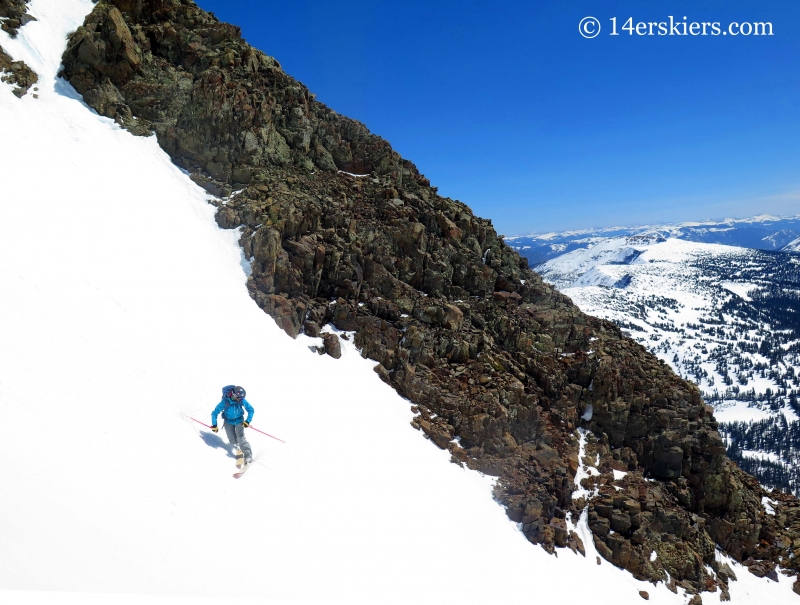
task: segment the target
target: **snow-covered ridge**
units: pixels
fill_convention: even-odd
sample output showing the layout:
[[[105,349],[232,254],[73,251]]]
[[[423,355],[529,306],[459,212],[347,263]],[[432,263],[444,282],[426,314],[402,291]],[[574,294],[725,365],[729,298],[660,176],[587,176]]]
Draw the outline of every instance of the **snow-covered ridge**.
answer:
[[[783,251],[790,252],[800,252],[800,237],[799,237],[788,244],[783,248]]]
[[[800,215],[792,217],[760,216],[743,219],[726,219],[722,221],[687,222],[671,225],[648,225],[633,227],[612,227],[506,237],[506,242],[535,266],[568,252],[582,248],[588,248],[608,239],[637,236],[657,236],[665,239],[672,238],[701,243],[713,243],[764,250],[781,250],[800,235]]]
[[[701,227],[711,230],[722,231],[731,229],[738,225],[747,225],[770,224],[790,220],[800,220],[800,214],[793,216],[776,216],[767,214],[744,218],[727,218],[719,220],[691,221],[672,224],[666,223],[658,223],[636,226],[615,226],[539,233],[535,232],[521,235],[505,237],[506,241],[515,241],[522,238],[537,238],[543,240],[553,240],[565,237],[595,235],[600,236],[622,232],[638,233],[649,231],[656,231],[670,233],[678,232],[683,229]]]

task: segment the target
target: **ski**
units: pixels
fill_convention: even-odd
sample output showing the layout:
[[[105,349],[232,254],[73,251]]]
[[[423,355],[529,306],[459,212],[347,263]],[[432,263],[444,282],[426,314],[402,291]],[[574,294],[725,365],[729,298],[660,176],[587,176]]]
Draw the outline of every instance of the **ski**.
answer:
[[[238,479],[257,461],[261,454],[253,457],[250,463],[245,463],[243,467],[240,470],[233,474],[233,477]]]
[[[252,462],[247,464],[246,464],[238,471],[233,474],[233,477],[238,479],[239,478],[247,471],[252,464]]]

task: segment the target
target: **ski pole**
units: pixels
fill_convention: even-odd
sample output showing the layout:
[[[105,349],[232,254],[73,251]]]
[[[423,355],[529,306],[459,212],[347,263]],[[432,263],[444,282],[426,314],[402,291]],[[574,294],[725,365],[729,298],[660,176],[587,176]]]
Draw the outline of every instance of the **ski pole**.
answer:
[[[260,433],[277,440],[283,442],[281,443],[286,443],[285,441],[281,439],[264,432],[256,428],[251,425],[248,427]]]
[[[287,443],[285,441],[279,438],[264,432],[251,425],[248,427],[260,433],[277,440],[283,443]],[[208,428],[212,428],[212,427],[192,417],[187,417],[190,419]]]
[[[210,429],[212,428],[212,427],[192,417],[187,417],[190,419]]]

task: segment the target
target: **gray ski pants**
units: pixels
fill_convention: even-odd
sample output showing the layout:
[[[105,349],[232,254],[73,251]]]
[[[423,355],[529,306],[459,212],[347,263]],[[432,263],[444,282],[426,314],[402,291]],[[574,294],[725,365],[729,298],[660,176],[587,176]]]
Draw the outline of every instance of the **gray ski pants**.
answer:
[[[244,455],[245,459],[252,458],[252,450],[250,445],[244,435],[244,428],[243,424],[231,425],[226,422],[224,426],[230,444],[239,446]]]

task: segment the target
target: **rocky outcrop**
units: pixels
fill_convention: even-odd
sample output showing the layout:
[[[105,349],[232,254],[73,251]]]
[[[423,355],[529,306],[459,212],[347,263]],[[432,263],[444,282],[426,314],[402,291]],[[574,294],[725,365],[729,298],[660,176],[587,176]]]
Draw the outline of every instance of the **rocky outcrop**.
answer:
[[[800,506],[795,498],[777,493],[776,515],[767,515],[760,501],[766,492],[728,460],[710,408],[705,406],[696,387],[681,379],[612,324],[583,314],[571,301],[543,282],[492,228],[491,222],[474,216],[464,204],[441,196],[417,169],[359,123],[332,112],[282,70],[278,62],[244,43],[237,28],[221,23],[188,0],[102,0],[68,44],[63,74],[98,112],[112,118],[137,135],[154,132],[164,149],[203,186],[220,197],[217,220],[222,228],[240,228],[240,243],[253,268],[247,284],[254,301],[292,337],[303,331],[317,337],[326,323],[352,332],[363,355],[377,361],[376,373],[414,403],[414,426],[439,447],[450,451],[453,462],[498,477],[496,496],[529,540],[551,551],[560,546],[586,552],[570,523],[586,508],[595,546],[605,558],[644,580],[671,580],[691,592],[725,590],[732,573],[714,561],[716,544],[757,574],[774,574],[776,562],[793,573],[798,569],[792,548],[800,544]],[[578,461],[578,426],[592,431],[587,450],[601,473],[585,480],[585,487],[598,490],[589,501],[573,499]],[[327,335],[319,351],[336,356],[339,337]],[[628,472],[615,482],[613,470]]]
[[[16,37],[19,28],[23,26],[27,23],[36,19],[27,13],[27,5],[30,0],[0,0],[0,27],[12,37]]]
[[[0,46],[0,81],[8,83],[14,86],[13,93],[20,98],[26,94],[31,87],[38,82],[38,75],[32,70],[22,61],[14,61]]]
[[[384,173],[413,174],[388,143],[370,134],[362,124],[339,115],[314,100],[308,89],[284,73],[276,60],[245,44],[237,27],[219,22],[190,3],[123,0],[111,3],[102,1],[72,38],[66,56],[66,74],[72,84],[100,114],[113,118],[138,135],[155,131],[161,143],[179,164],[193,171],[201,171],[218,182],[249,184],[260,169],[277,166],[292,166],[306,171],[339,169],[354,173]],[[228,75],[240,74],[232,80]]]
[[[38,75],[22,61],[14,61],[0,46],[0,82],[5,82],[14,86],[13,93],[19,97],[24,96],[32,86],[38,82]],[[27,4],[29,0],[0,0],[0,27],[12,37],[16,37],[19,28],[29,22],[36,19],[27,13]]]

